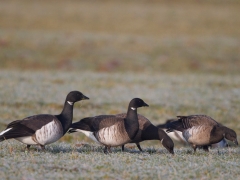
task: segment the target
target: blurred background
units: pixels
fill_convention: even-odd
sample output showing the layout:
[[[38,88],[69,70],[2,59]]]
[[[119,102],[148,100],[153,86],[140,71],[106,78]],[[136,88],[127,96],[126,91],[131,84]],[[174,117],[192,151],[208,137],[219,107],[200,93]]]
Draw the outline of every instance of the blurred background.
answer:
[[[156,1],[152,0],[126,1],[115,0],[109,1],[99,1],[95,0],[87,1],[74,0],[66,1],[60,0],[42,1],[20,0],[0,1],[0,69],[41,70],[80,71],[111,72],[146,72],[186,73],[191,72],[227,74],[240,73],[240,0],[196,0],[192,1],[188,0],[168,0]]]

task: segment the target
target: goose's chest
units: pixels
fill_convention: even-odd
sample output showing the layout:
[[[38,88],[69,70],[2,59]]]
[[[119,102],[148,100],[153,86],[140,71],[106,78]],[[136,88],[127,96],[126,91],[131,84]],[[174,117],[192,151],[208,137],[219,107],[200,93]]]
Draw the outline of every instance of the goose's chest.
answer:
[[[38,142],[40,144],[44,145],[52,143],[56,141],[62,137],[63,135],[63,130],[62,126],[60,122],[56,120],[54,120],[49,123],[41,127],[41,129],[37,130],[34,135],[33,137],[34,141]]]
[[[193,127],[188,129],[184,131],[183,132],[183,137],[190,143],[198,145],[205,145],[210,143],[210,134],[212,127],[210,126],[195,126]]]

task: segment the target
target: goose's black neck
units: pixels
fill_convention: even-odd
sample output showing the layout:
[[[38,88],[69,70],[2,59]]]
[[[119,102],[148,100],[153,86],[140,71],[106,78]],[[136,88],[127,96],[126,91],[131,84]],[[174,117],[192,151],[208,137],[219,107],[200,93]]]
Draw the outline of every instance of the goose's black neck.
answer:
[[[151,123],[148,127],[144,128],[144,130],[142,132],[141,139],[144,140],[158,140],[162,141],[164,139],[169,139],[169,137],[166,133],[166,132],[161,129],[157,127],[152,124]]]
[[[160,140],[162,139],[159,139],[158,130],[158,128],[151,124],[149,126],[144,129],[144,131],[142,131],[142,138],[141,136],[142,140]]]
[[[70,127],[72,123],[73,115],[73,105],[75,104],[70,104],[66,101],[65,101],[63,109],[61,113],[62,114],[57,115],[57,117],[61,123],[63,128],[63,133],[65,134],[68,130]]]
[[[125,128],[127,132],[130,139],[134,139],[134,138],[136,135],[138,131],[139,127],[138,117],[137,112],[137,108],[135,109],[131,109],[131,107],[128,107],[128,110],[126,118],[125,117],[124,122]]]
[[[223,139],[224,138],[223,134],[224,136],[225,130],[226,130],[224,126],[214,126],[210,133],[210,143],[217,143]]]

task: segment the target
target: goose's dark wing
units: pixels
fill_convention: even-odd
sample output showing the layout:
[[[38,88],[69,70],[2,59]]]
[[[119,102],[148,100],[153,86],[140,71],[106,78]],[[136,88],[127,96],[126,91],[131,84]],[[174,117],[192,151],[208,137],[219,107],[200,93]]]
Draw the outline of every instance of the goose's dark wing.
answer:
[[[156,125],[156,127],[160,128],[161,129],[166,129],[167,128],[167,124],[171,122],[178,120],[176,119],[167,119],[165,123]]]
[[[198,126],[202,125],[211,126],[218,125],[219,123],[210,117],[206,115],[192,115],[188,116],[176,116],[178,117],[178,121],[180,121],[185,129],[186,129],[190,128],[194,126]]]
[[[100,130],[100,129],[108,127],[113,125],[119,121],[122,121],[123,119],[124,118],[119,118],[113,115],[98,115],[100,116],[88,117],[84,118],[79,121],[72,124],[71,127],[72,129],[69,130],[69,134],[70,133],[76,132],[75,129],[85,130],[88,131],[92,131],[92,132]]]
[[[193,127],[194,126],[211,126],[220,125],[219,123],[210,117],[205,115],[191,115],[189,116],[177,116],[178,118],[178,120],[171,122],[170,122],[166,124],[167,130],[167,132],[172,132],[170,131],[177,130],[183,132],[185,130]]]
[[[36,115],[25,118],[21,121],[21,124],[24,125],[29,128],[35,131],[38,131],[36,130],[43,128],[41,127],[51,122],[55,119],[56,121],[57,117],[55,115],[43,114],[39,114],[41,115]]]

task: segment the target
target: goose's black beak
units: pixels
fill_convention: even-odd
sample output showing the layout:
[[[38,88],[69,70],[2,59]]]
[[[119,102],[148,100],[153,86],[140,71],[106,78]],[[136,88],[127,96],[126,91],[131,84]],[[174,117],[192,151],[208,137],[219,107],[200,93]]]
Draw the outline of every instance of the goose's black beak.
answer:
[[[144,102],[143,106],[149,107],[149,105]]]
[[[86,97],[88,96],[82,95],[82,100],[87,100],[91,98]]]
[[[238,145],[238,142],[236,138],[233,142],[235,145]]]

